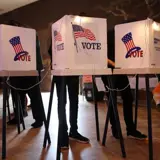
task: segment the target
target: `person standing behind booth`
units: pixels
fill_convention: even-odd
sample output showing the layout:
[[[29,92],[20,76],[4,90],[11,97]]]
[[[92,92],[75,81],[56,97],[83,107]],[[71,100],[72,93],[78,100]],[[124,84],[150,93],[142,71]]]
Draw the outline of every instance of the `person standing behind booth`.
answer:
[[[114,86],[116,88],[120,90],[121,95],[123,102],[123,109],[124,119],[126,124],[127,136],[137,139],[138,139],[142,140],[147,138],[148,137],[137,130],[136,131],[135,125],[133,121],[133,110],[132,112],[133,104],[133,99],[130,87],[129,82],[127,75],[112,75]],[[115,62],[114,64],[115,58],[115,40],[114,29],[108,31],[107,37],[108,47],[108,67],[113,69],[115,66]],[[110,121],[111,124],[112,134],[116,139],[119,139],[119,135],[117,130],[116,127],[116,121],[114,115],[113,108],[110,106],[112,106],[112,101],[109,101],[108,107],[111,107],[111,112]],[[104,76],[101,76],[103,82],[106,88],[106,90],[108,90],[107,85],[108,87],[108,77],[103,75]],[[108,98],[110,97],[108,93]],[[114,98],[116,98],[115,96]]]
[[[36,36],[36,58],[37,70],[39,74],[39,76],[18,77],[10,77],[10,81],[11,85],[17,88],[26,89],[31,87],[32,86],[33,86],[35,87],[32,88],[28,90],[22,91],[17,90],[17,91],[20,96],[22,107],[23,108],[24,108],[26,104],[24,103],[25,101],[26,95],[27,93],[31,101],[31,106],[33,117],[35,120],[36,121],[32,124],[30,125],[34,128],[38,128],[42,126],[43,124],[44,119],[43,112],[43,103],[40,89],[39,82],[40,77],[40,73],[43,69],[42,58],[41,60],[40,50],[40,46],[38,38],[38,36]],[[6,24],[20,27],[22,27],[24,26],[15,21],[10,21]],[[13,88],[13,95],[15,91]],[[35,86],[35,84],[38,84],[38,85]]]
[[[78,127],[77,123],[78,117],[78,103],[79,85],[79,76],[65,76],[65,87],[63,95],[64,99],[63,106],[66,107],[67,100],[66,95],[66,85],[68,88],[69,98],[70,104],[70,108],[69,112],[70,118],[69,116],[70,128],[69,137],[68,136],[68,129],[66,117],[66,108],[63,108],[63,112],[65,112],[65,117],[63,117],[64,120],[63,137],[61,141],[61,149],[68,149],[69,143],[69,138],[76,141],[83,143],[89,143],[89,139],[81,135],[78,131]],[[54,81],[56,85],[57,90],[58,102],[58,114],[59,120],[61,119],[60,106],[62,82],[63,78],[62,76],[54,76]],[[49,53],[52,60],[52,52],[50,48]]]
[[[77,123],[78,119],[78,107],[79,83],[79,76],[65,76],[65,85],[63,96],[64,99],[63,104],[64,108],[62,109],[64,113],[63,114],[64,115],[65,115],[63,118],[63,122],[62,122],[64,126],[63,127],[63,137],[61,140],[61,149],[68,149],[69,147],[69,138],[78,142],[83,143],[89,143],[89,139],[81,135],[78,131],[78,127]],[[60,122],[62,118],[62,114],[60,111],[61,105],[60,106],[61,96],[62,93],[61,93],[63,77],[61,76],[54,76],[54,80],[56,85],[57,90],[58,102],[58,117]],[[66,87],[67,85],[69,95],[70,107],[69,113],[70,117],[69,116],[70,127],[69,136],[68,133],[68,129],[66,117],[66,107],[67,100],[66,93]],[[51,63],[52,61],[52,41],[50,47],[48,51],[51,58]]]

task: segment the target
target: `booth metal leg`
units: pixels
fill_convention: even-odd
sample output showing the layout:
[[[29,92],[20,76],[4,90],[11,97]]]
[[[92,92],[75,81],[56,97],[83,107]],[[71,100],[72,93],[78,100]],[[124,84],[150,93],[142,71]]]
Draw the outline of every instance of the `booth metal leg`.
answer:
[[[61,135],[60,126],[58,126],[58,136],[57,147],[57,151],[56,160],[60,160],[61,152],[60,139],[61,136],[60,133]]]
[[[58,134],[57,147],[57,155],[56,160],[60,160],[61,152],[61,143],[63,135],[63,132],[62,132],[64,124],[63,125],[64,119],[63,121],[64,115],[65,114],[67,113],[64,113],[64,107],[66,106],[63,106],[67,104],[64,103],[64,96],[62,95],[64,95],[66,84],[65,86],[66,82],[65,84],[65,78],[66,80],[65,76],[63,77],[62,77],[61,92],[61,96],[58,98],[61,98],[60,103],[60,111],[58,111],[62,114],[61,115],[59,118]]]
[[[139,81],[139,77],[140,76],[136,75],[136,83],[135,96],[135,128],[137,128],[137,123],[138,109],[138,97],[139,99],[138,91]]]
[[[7,88],[6,79],[8,78],[4,77],[3,78],[3,112],[2,127],[2,159],[5,159],[6,157],[6,107],[7,93]]]
[[[20,96],[17,94],[17,99],[18,103],[17,107],[19,108],[20,114],[20,124],[21,122],[22,121],[23,130],[25,130],[25,126],[23,113],[22,108]]]
[[[149,75],[145,75],[146,85],[146,93],[147,105],[147,109],[148,123],[148,130],[149,144],[149,160],[153,160],[153,151],[152,136],[152,123],[151,108],[151,102],[149,94],[150,90],[149,92]]]
[[[105,146],[107,134],[108,128],[110,117],[110,111],[111,107],[110,109],[111,106],[107,105],[108,107],[108,111],[106,117],[105,125],[104,132],[103,136],[102,145]],[[109,102],[111,100],[109,97]],[[107,103],[106,102],[106,104],[107,104]]]
[[[92,79],[92,84],[93,88],[92,86],[93,90],[93,95],[95,106],[95,115],[96,127],[97,141],[100,141],[100,135],[99,124],[99,120],[98,116],[99,118],[98,113],[98,109],[97,100],[96,96],[97,98],[96,92],[95,85],[96,87],[95,76],[92,76],[93,81]]]
[[[48,138],[48,144],[51,144],[50,133],[49,135],[48,127],[50,119],[50,114],[49,116],[49,120],[47,121],[45,113],[44,105],[40,105],[42,106],[41,109],[43,114],[43,118],[45,129],[45,134],[43,146],[46,147],[46,142]],[[38,77],[39,81],[41,81],[41,71],[38,71],[39,76]],[[53,93],[52,90],[52,85],[51,88],[51,93]],[[51,102],[51,107],[52,105],[52,100]],[[43,100],[41,103],[43,104]],[[51,109],[50,107],[50,111],[51,113]],[[42,100],[42,97],[41,98]],[[52,98],[53,100],[53,97]]]
[[[125,159],[126,155],[124,144],[124,140],[122,134],[120,122],[118,113],[117,104],[117,100],[113,98],[116,97],[114,95],[115,93],[116,92],[111,90],[110,93],[111,100],[113,108],[115,118],[116,122],[117,131],[119,132],[120,139],[120,143],[121,147],[122,155]],[[110,88],[115,88],[113,82],[112,76],[108,76],[108,80]]]
[[[50,138],[49,130],[48,129],[46,130],[47,127],[49,128],[48,126],[48,123],[46,118],[46,115],[45,115],[45,110],[44,110],[44,107],[42,106],[42,112],[43,112],[43,121],[44,121],[44,127],[45,127],[45,131],[48,131],[45,133],[46,134],[45,137],[46,137],[46,141],[48,139],[48,144],[51,144],[51,138]],[[46,143],[46,142],[45,142]],[[46,145],[46,144],[45,145]],[[44,146],[45,147],[45,146]]]
[[[21,122],[22,124],[23,130],[25,130],[25,125],[24,120],[22,107],[21,100],[19,94],[17,90],[15,90],[10,92],[12,92],[12,94],[13,105],[15,116],[16,121],[18,132],[19,135],[21,130],[20,129]],[[9,90],[8,88],[8,92],[9,94]],[[10,123],[10,121],[7,122]],[[8,95],[7,98],[8,100]]]
[[[6,103],[8,111],[8,121],[12,120],[11,119],[11,115],[10,110],[9,101],[10,89],[8,87],[7,92],[7,102]]]
[[[16,111],[15,115],[17,124],[18,134],[20,134],[20,123],[22,116],[21,118],[20,113],[19,100],[17,91],[15,91],[15,109],[16,107],[15,111]]]
[[[47,120],[46,124],[45,133],[43,145],[44,149],[46,147],[47,139],[47,134],[49,134],[49,127],[51,112],[53,99],[54,91],[54,80],[52,76],[51,90],[50,93],[49,104],[47,116]],[[50,142],[51,144],[51,141]]]

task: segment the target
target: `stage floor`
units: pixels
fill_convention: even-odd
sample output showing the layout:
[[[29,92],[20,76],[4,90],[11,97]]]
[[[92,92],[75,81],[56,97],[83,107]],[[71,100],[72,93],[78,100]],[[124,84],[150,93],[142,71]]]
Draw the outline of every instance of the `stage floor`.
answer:
[[[58,126],[57,111],[57,98],[55,93],[54,97],[54,101],[52,111],[52,116],[50,126],[50,132],[52,143],[48,150],[43,150],[44,126],[40,129],[31,129],[30,125],[33,121],[31,111],[29,111],[29,116],[25,120],[26,126],[26,130],[19,135],[17,134],[17,130],[16,126],[7,126],[7,145],[8,155],[7,160],[52,160],[56,159],[57,130]],[[90,145],[82,144],[77,143],[73,141],[70,141],[70,148],[69,152],[63,152],[63,159],[66,160],[124,160],[121,156],[121,152],[119,142],[112,137],[110,126],[109,130],[106,147],[102,147],[100,143],[97,142],[96,138],[96,134],[94,114],[94,107],[92,103],[88,103],[81,95],[79,106],[79,132],[88,137],[91,141]],[[127,155],[126,160],[136,160],[134,159],[147,160],[148,158],[148,141],[139,141],[127,138],[125,126],[123,118],[123,110],[120,104],[118,108],[122,126],[122,130],[125,140],[125,144]],[[159,152],[160,146],[160,114],[155,107],[152,111],[153,125],[153,132],[154,154],[154,160],[160,160],[160,156]],[[147,135],[147,128],[146,107],[139,107],[139,111],[138,128]],[[103,132],[106,113],[106,108],[104,103],[100,103],[99,106],[100,128],[102,139]],[[43,93],[43,98],[46,111],[48,107],[49,93]],[[0,103],[0,111],[2,114],[2,103]],[[0,133],[2,124],[0,119]],[[1,142],[1,135],[0,137],[0,144]],[[67,112],[68,110],[68,104],[67,106]],[[1,101],[2,96],[0,96]],[[1,144],[0,149],[1,151]]]

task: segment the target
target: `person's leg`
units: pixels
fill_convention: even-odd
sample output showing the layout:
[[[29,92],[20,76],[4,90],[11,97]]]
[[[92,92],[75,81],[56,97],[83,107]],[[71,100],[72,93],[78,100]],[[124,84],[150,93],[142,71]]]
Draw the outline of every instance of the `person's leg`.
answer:
[[[119,75],[121,76],[117,76],[116,81],[118,88],[119,89],[121,90],[121,94],[123,102],[123,106],[124,118],[126,124],[127,134],[129,136],[133,138],[139,139],[143,139],[147,138],[147,136],[136,130],[135,125],[133,121],[133,99],[129,83],[128,77],[125,75]]]
[[[83,136],[78,133],[78,102],[79,96],[78,98],[79,92],[79,76],[69,76],[71,77],[67,77],[67,83],[69,96],[70,104],[70,127],[71,125],[69,137],[72,139],[76,140],[83,143],[88,143],[89,141],[89,139]]]
[[[15,124],[17,123],[16,118],[16,107],[17,109],[16,103],[15,103],[17,99],[16,94],[17,91],[20,98],[21,104],[21,105],[24,117],[28,116],[27,115],[26,107],[24,101],[24,95],[25,93],[21,91],[18,91],[12,88],[11,88],[12,102],[13,100],[14,115],[15,115],[13,119],[7,123],[10,124]],[[10,77],[10,84],[16,88],[24,88],[22,87],[23,85],[23,77]]]
[[[126,125],[127,131],[135,130],[135,125],[133,121],[133,98],[130,87],[128,77],[125,75],[118,75],[116,79],[116,81],[118,88],[120,91],[123,102],[123,110],[124,118]]]
[[[69,109],[70,113],[69,111],[70,115],[69,113],[70,119],[69,117],[70,125],[70,132],[77,132],[78,128],[78,124],[77,126],[78,120],[78,101],[79,97],[78,99],[79,91],[79,77],[77,76],[69,76],[71,77],[67,77],[67,84],[69,96],[70,106],[70,111]]]
[[[41,127],[43,124],[43,106],[44,108],[43,104],[40,88],[40,87],[41,86],[37,85],[35,86],[29,90],[27,91],[31,102],[31,107],[34,120],[35,118],[35,123],[34,123],[31,125],[35,128]],[[34,85],[39,82],[38,77],[27,77],[28,85],[27,87],[29,88],[29,87]]]
[[[14,110],[13,114],[14,112],[14,117],[9,121],[6,123],[9,125],[13,125],[17,124],[16,115],[16,107],[15,103],[16,99],[15,93],[16,91],[15,90],[11,88],[11,93],[13,106],[13,112]],[[13,84],[12,83],[12,85],[13,85]]]
[[[67,103],[66,97],[66,82],[67,78],[66,76],[64,81],[63,82],[63,77],[61,76],[56,76],[55,75],[54,80],[56,84],[57,93],[58,103],[58,113],[59,125],[63,125],[63,127],[61,131],[63,134],[63,136],[61,140],[61,148],[63,149],[68,148],[69,141],[68,138],[68,129],[66,117],[66,101]],[[65,87],[65,88],[61,88],[64,87]],[[65,84],[62,84],[63,83]],[[63,91],[65,92],[62,92]]]

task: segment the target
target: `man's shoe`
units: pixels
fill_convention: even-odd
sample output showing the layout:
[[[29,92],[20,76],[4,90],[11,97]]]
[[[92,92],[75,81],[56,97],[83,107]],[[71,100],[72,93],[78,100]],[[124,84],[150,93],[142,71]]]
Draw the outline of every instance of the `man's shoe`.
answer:
[[[116,129],[112,127],[111,126],[112,132],[112,134],[114,138],[119,139],[120,139],[120,137],[118,133],[117,129]]]
[[[132,131],[129,132],[128,130],[127,135],[128,137],[133,138],[139,140],[143,140],[147,139],[147,136],[136,130]]]
[[[77,132],[75,133],[70,132],[69,137],[71,140],[76,140],[77,142],[84,143],[89,143],[89,139],[83,136]]]
[[[30,125],[34,128],[39,128],[43,125],[43,121],[36,121],[32,124]]]

